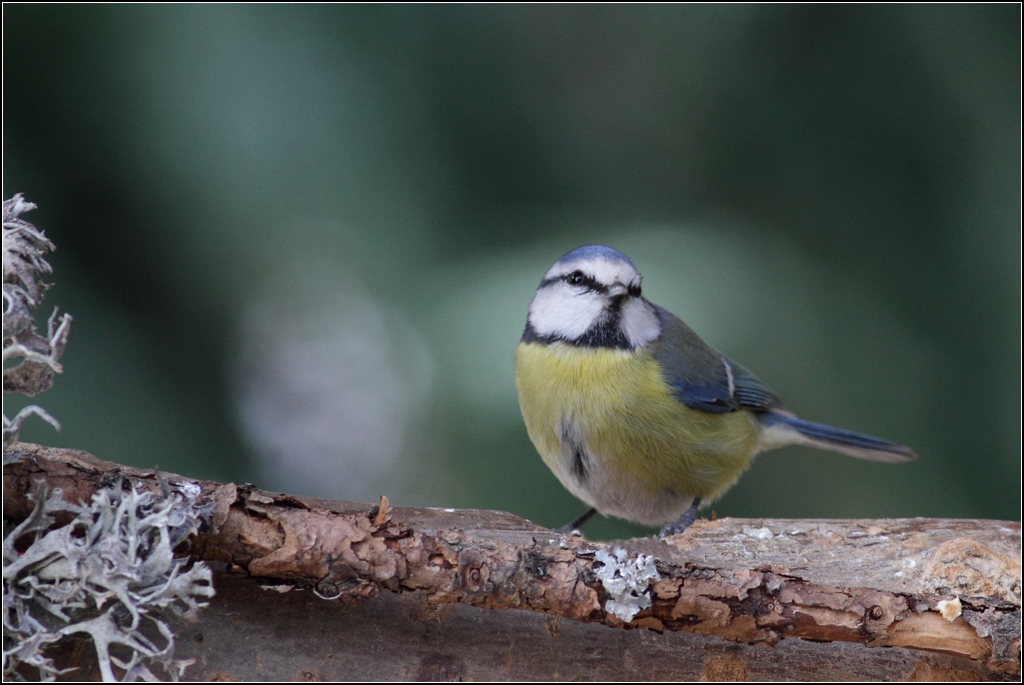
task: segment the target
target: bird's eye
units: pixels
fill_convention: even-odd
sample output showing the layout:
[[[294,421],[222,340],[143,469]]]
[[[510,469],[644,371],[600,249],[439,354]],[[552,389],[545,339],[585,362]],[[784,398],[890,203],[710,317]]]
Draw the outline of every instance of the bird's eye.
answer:
[[[567,276],[566,280],[569,284],[574,286],[583,285],[586,279],[583,273],[579,271],[575,271]]]

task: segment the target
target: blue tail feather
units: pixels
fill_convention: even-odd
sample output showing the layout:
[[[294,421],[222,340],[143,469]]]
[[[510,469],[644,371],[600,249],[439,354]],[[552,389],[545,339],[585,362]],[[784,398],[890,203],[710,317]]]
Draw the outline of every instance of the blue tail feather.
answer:
[[[918,457],[911,448],[888,440],[772,412],[766,412],[760,416],[762,423],[767,426],[783,425],[796,431],[812,445],[845,453],[862,458],[894,462],[910,461]]]

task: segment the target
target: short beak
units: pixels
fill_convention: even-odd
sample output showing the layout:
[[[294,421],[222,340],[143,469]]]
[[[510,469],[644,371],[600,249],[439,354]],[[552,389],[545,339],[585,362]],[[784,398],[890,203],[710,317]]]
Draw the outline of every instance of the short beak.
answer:
[[[615,283],[608,287],[608,296],[614,309],[618,309],[628,294],[628,289],[621,284]]]

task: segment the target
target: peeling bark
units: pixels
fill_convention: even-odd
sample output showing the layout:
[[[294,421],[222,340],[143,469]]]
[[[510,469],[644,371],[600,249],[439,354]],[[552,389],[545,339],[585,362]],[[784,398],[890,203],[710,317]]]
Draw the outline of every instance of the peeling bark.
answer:
[[[522,609],[542,613],[564,632],[565,619],[614,627],[643,627],[686,645],[703,645],[707,651],[699,662],[677,663],[662,653],[664,676],[643,675],[643,669],[591,672],[590,677],[745,679],[817,679],[830,668],[830,679],[846,679],[832,662],[839,654],[864,656],[863,664],[878,663],[877,674],[850,667],[851,679],[1020,679],[1021,540],[1019,523],[972,520],[700,520],[684,533],[666,541],[648,538],[602,543],[559,534],[502,512],[377,506],[268,493],[250,486],[194,481],[167,474],[169,483],[197,482],[212,511],[211,530],[193,541],[192,555],[223,565],[217,587],[247,582],[310,590],[345,607],[384,591],[403,593],[413,621],[434,620],[458,604],[485,609]],[[11,448],[26,455],[4,471],[5,518],[17,520],[28,512],[25,494],[34,479],[44,479],[71,501],[86,500],[99,485],[121,475],[142,488],[158,488],[156,473],[100,461],[87,453],[18,443]],[[617,548],[654,556],[660,578],[649,586],[650,604],[626,623],[605,609],[610,594],[598,577],[597,552]],[[423,671],[406,671],[380,677],[422,678],[427,672],[441,678],[570,677],[555,659],[545,665],[513,657],[505,675],[483,669],[481,657],[471,661],[457,650]],[[520,612],[483,613],[504,632],[536,620]],[[212,664],[223,645],[203,640],[203,663]],[[270,678],[267,670],[229,673],[232,678]],[[358,607],[364,613],[396,600],[381,598]],[[267,605],[290,601],[287,594],[267,592]],[[200,623],[227,609],[217,599]],[[307,629],[311,641],[324,634],[315,620]],[[602,636],[622,633],[593,625],[586,630]],[[895,654],[902,667],[888,670],[882,666]],[[634,653],[633,657],[655,664],[658,655]],[[495,651],[505,639],[502,633],[490,637]],[[292,678],[298,674],[275,670],[275,677]],[[777,657],[800,652],[791,662]]]

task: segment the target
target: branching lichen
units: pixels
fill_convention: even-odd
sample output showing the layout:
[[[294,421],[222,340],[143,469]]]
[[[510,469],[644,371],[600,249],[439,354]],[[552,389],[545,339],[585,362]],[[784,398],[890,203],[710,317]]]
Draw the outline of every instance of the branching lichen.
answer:
[[[193,485],[173,493],[164,483],[162,497],[118,486],[98,490],[87,507],[66,503],[57,488],[47,497],[44,488],[36,492],[33,514],[10,531],[5,518],[3,548],[3,673],[5,680],[14,676],[52,679],[61,673],[45,648],[73,633],[91,636],[103,680],[156,680],[159,675],[177,680],[189,662],[173,659],[174,636],[162,618],[168,610],[189,617],[214,593],[211,572],[201,561],[191,566],[174,555],[175,548],[198,530],[202,514],[194,504],[199,490]],[[34,396],[50,388],[66,343],[72,317],[54,311],[48,320],[46,336],[40,335],[31,311],[39,305],[48,286],[42,278],[53,271],[43,255],[55,248],[42,232],[19,217],[36,206],[17,195],[3,203],[4,391]],[[8,450],[24,420],[35,413],[59,430],[59,423],[43,409],[34,405],[23,408],[11,419],[3,415],[4,465],[9,463]]]
[[[55,248],[43,233],[20,217],[22,213],[35,209],[36,205],[24,200],[20,193],[3,203],[3,329],[3,392],[18,392],[32,397],[52,387],[54,374],[63,371],[58,360],[63,353],[72,320],[69,314],[59,317],[56,308],[49,318],[45,337],[39,334],[32,310],[40,304],[48,285],[42,278],[53,271],[43,255]],[[12,420],[3,414],[3,439],[5,448],[14,441],[23,421],[32,414],[38,415],[59,429],[57,421],[37,405],[23,408]]]
[[[40,679],[52,679],[61,673],[43,649],[67,635],[83,633],[91,637],[104,681],[170,678],[176,680],[190,662],[173,659],[174,637],[162,617],[167,610],[190,618],[214,594],[211,570],[200,562],[188,567],[187,560],[174,557],[174,549],[198,530],[201,518],[192,492],[167,492],[161,496],[132,489],[125,491],[118,485],[98,490],[87,507],[65,503],[58,488],[47,497],[42,489],[34,496],[35,508],[28,518],[4,536],[3,544],[4,626],[3,678],[34,676],[25,667],[34,667]],[[58,519],[76,516],[70,523],[55,528]]]

